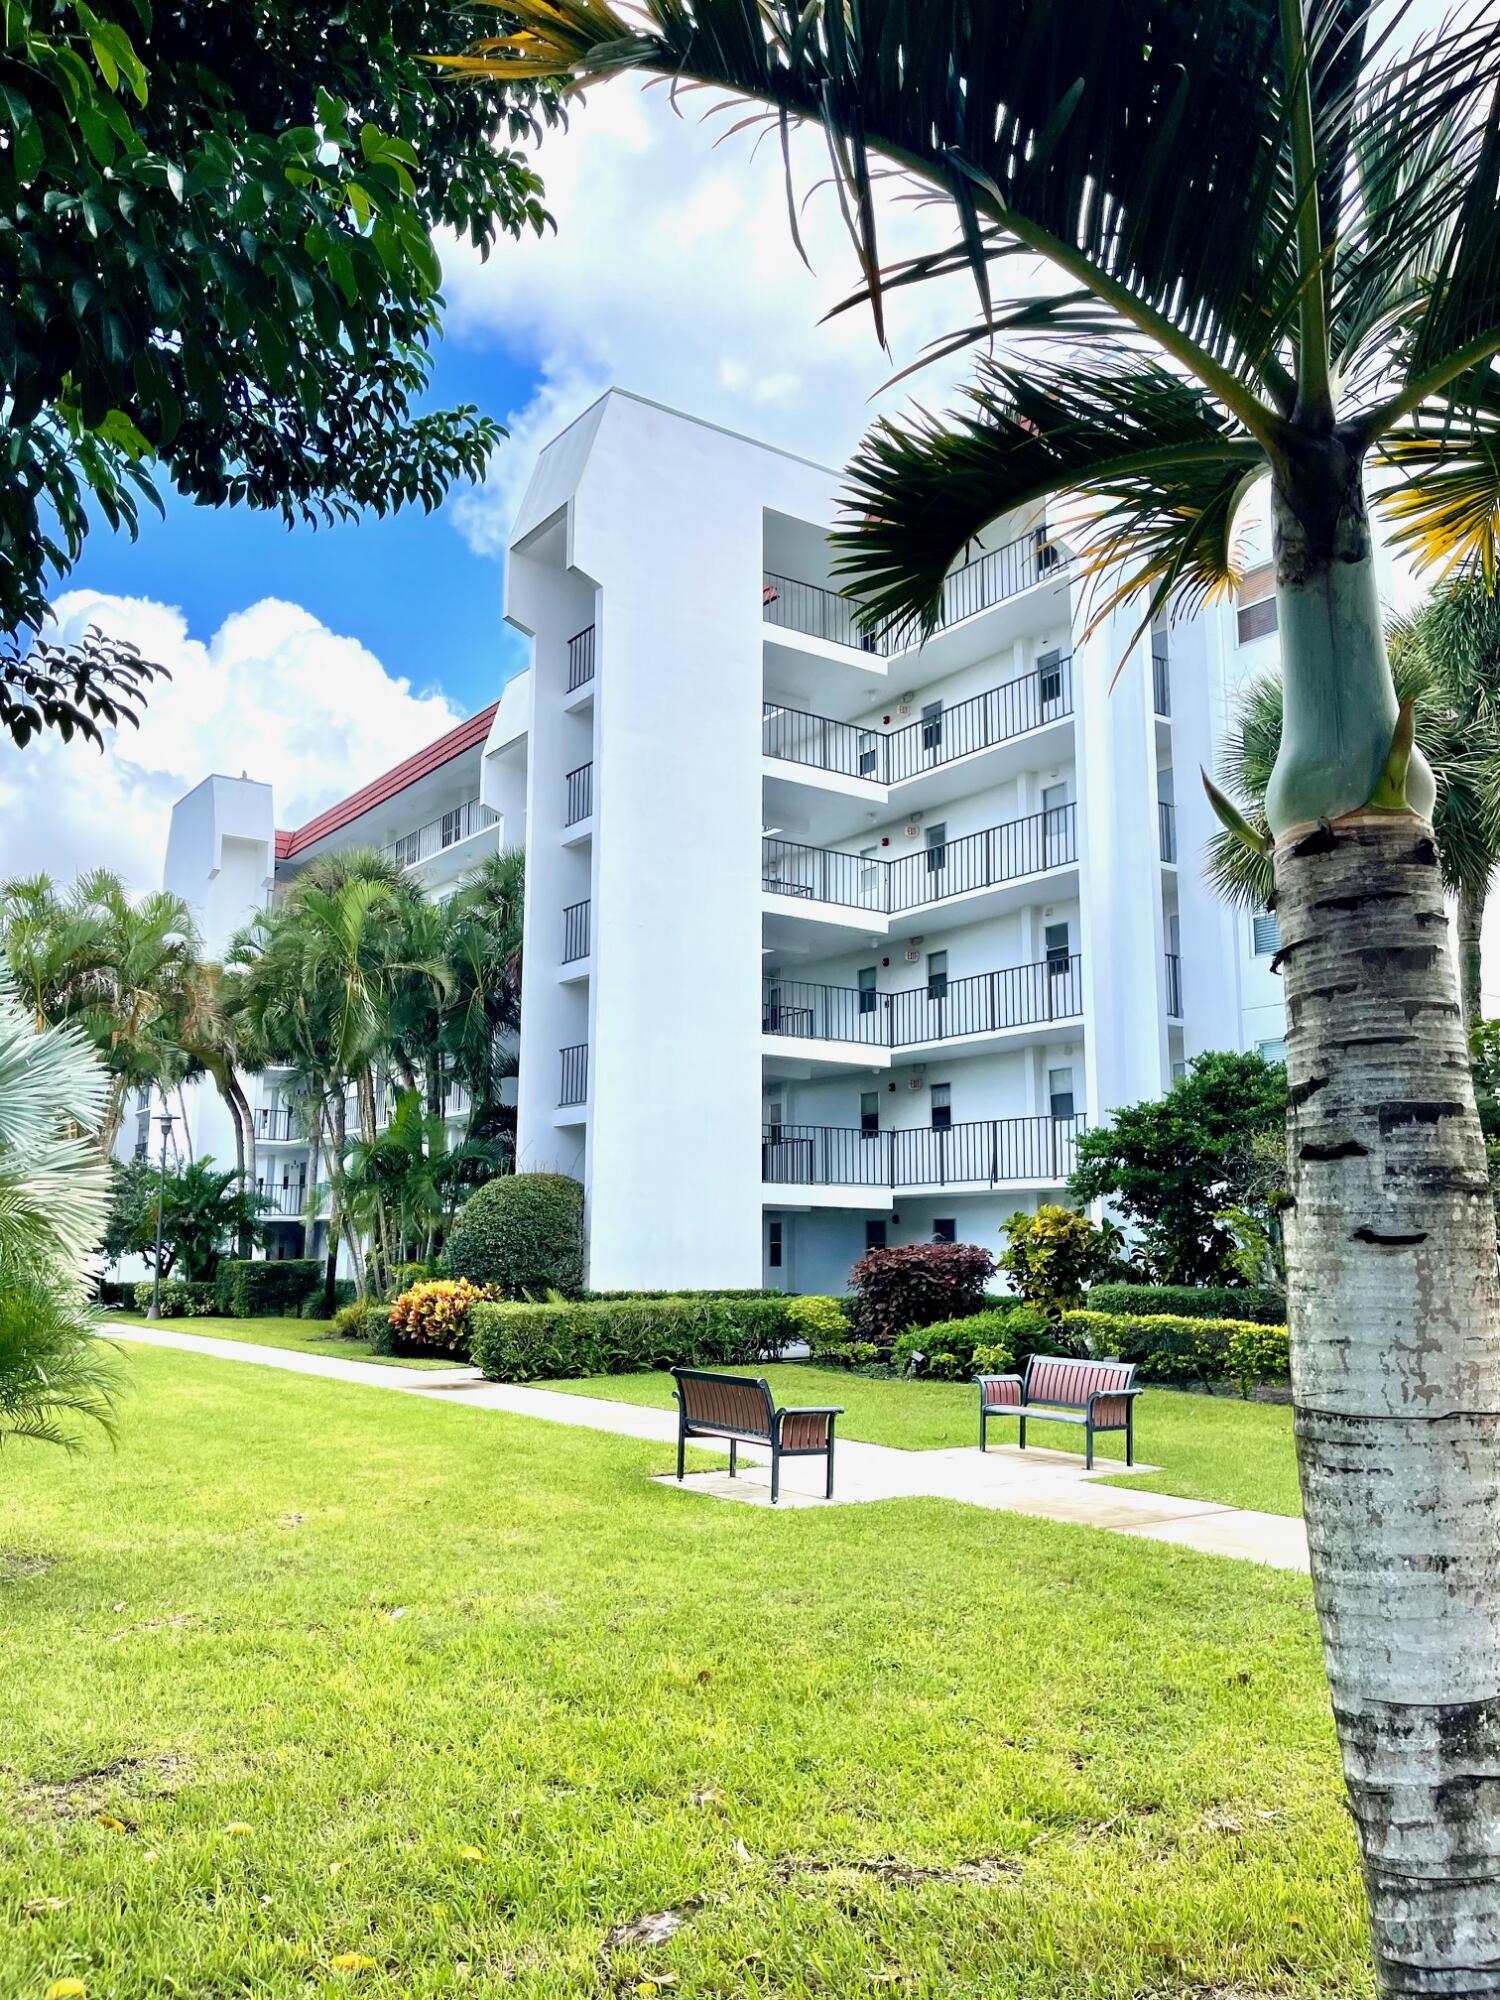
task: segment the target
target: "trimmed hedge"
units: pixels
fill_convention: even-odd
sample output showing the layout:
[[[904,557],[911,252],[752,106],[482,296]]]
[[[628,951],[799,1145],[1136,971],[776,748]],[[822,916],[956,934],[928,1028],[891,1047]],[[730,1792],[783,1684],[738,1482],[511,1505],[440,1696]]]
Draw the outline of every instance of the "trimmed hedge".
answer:
[[[183,1280],[169,1277],[162,1280],[160,1288],[160,1308],[162,1318],[206,1317],[218,1312],[214,1285],[208,1282]],[[149,1315],[154,1295],[154,1279],[135,1282],[132,1288],[134,1311]]]
[[[495,1287],[508,1299],[555,1291],[574,1297],[582,1286],[584,1190],[581,1182],[565,1175],[546,1173],[520,1173],[495,1177],[474,1192],[459,1211],[448,1237],[445,1253],[448,1275]]]
[[[1032,1352],[1055,1353],[1075,1351],[1040,1309],[1018,1302],[955,1319],[908,1330],[896,1340],[891,1359],[899,1372],[920,1378],[966,1382],[982,1369],[988,1372],[1018,1370]]]
[[[669,1289],[649,1290],[595,1291],[584,1289],[574,1295],[577,1301],[583,1303],[608,1303],[628,1300],[691,1299],[750,1299],[796,1297],[766,1288],[712,1288],[675,1290]]]
[[[1173,1316],[1182,1318],[1248,1321],[1271,1325],[1285,1325],[1286,1303],[1284,1296],[1266,1287],[1199,1287],[1183,1285],[1153,1285],[1110,1282],[1093,1285],[1086,1298],[1089,1310],[1138,1318],[1144,1316]]]
[[[490,1379],[515,1382],[661,1370],[676,1365],[692,1367],[734,1367],[777,1359],[796,1335],[783,1298],[669,1297],[651,1300],[638,1297],[616,1301],[477,1304],[470,1309],[470,1358]]]
[[[318,1259],[253,1260],[223,1259],[213,1285],[218,1309],[226,1317],[299,1316],[304,1300],[323,1285],[324,1265]]]
[[[1289,1375],[1289,1342],[1286,1328],[1253,1321],[1150,1314],[1131,1315],[1082,1310],[1063,1315],[1063,1330],[1095,1355],[1112,1355],[1138,1364],[1143,1376],[1159,1382],[1233,1380],[1244,1395],[1264,1381],[1285,1381]]]

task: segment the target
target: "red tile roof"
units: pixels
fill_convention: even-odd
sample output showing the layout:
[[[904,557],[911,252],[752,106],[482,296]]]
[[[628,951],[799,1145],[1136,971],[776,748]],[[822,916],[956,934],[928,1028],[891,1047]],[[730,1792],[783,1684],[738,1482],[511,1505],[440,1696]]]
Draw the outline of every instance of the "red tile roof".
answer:
[[[278,830],[274,839],[277,862],[293,858],[304,849],[382,803],[452,759],[485,741],[499,702],[495,702],[294,831]]]

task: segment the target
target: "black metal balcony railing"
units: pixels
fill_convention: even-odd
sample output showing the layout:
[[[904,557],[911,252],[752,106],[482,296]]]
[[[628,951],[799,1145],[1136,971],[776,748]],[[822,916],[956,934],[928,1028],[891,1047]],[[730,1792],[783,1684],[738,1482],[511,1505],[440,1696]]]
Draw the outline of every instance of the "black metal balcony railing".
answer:
[[[777,1124],[762,1127],[762,1180],[768,1184],[906,1188],[922,1186],[989,1186],[1025,1182],[1062,1186],[1074,1169],[1076,1136],[1087,1128],[1084,1116],[1056,1118],[1047,1116],[975,1121],[944,1127],[921,1127],[865,1132],[855,1128]]]
[[[1153,709],[1156,715],[1168,719],[1171,715],[1171,699],[1169,658],[1164,646],[1153,641],[1152,660]]]
[[[1065,567],[1066,552],[1039,529],[986,552],[951,573],[944,582],[937,630],[952,626],[1035,585]],[[921,627],[914,621],[874,638],[861,633],[855,623],[857,603],[836,590],[767,571],[763,574],[763,616],[767,622],[818,638],[886,656],[910,650],[921,642]]]
[[[1181,960],[1178,954],[1168,952],[1165,956],[1166,990],[1166,1008],[1169,1016],[1179,1018],[1183,1016],[1181,967]]]
[[[895,861],[806,846],[774,836],[763,836],[762,880],[765,891],[887,914],[893,914],[1069,864],[1077,859],[1075,806],[1068,804],[918,850]]]
[[[1158,800],[1158,820],[1160,859],[1164,863],[1175,863],[1177,859],[1177,847],[1175,825],[1175,806],[1170,802]]]
[[[1071,656],[1021,676],[887,734],[857,725],[766,703],[763,712],[763,751],[767,756],[881,784],[893,784],[1011,739],[1072,714]]]
[[[562,1107],[581,1105],[587,1101],[588,1059],[588,1044],[578,1044],[560,1049],[560,1084],[558,1104]]]
[[[762,1019],[764,1033],[780,1036],[838,1041],[880,1047],[888,1046],[889,1019],[887,1009],[888,997],[871,990],[843,988],[814,982],[771,980],[763,984]]]
[[[274,1141],[295,1139],[303,1136],[300,1126],[291,1107],[261,1107],[256,1114],[256,1138]]]
[[[565,779],[566,795],[566,826],[573,826],[592,815],[592,761],[567,772]]]
[[[830,1040],[892,1049],[1079,1017],[1083,1011],[1080,955],[1075,954],[949,981],[939,980],[891,994],[798,981],[767,980],[763,988],[763,1031],[788,1038]]]
[[[573,636],[568,643],[568,655],[567,692],[571,693],[594,678],[595,670],[595,627],[590,625]]]
[[[261,1199],[263,1213],[301,1219],[307,1210],[308,1189],[305,1183],[266,1183],[262,1180],[257,1180],[257,1192]]]
[[[562,962],[567,963],[586,958],[590,952],[591,903],[586,899],[565,908],[563,912],[563,939]]]
[[[501,815],[476,797],[453,808],[422,826],[402,836],[384,850],[400,868],[416,865],[497,824]]]

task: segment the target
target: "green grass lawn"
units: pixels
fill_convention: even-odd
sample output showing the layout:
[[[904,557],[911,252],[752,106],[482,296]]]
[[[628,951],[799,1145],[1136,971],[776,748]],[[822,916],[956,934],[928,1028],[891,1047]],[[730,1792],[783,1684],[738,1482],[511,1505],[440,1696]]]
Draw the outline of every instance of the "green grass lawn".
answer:
[[[327,1323],[286,1317],[227,1318],[211,1317],[166,1318],[150,1323],[143,1315],[111,1310],[107,1318],[124,1329],[130,1326],[156,1326],[176,1332],[226,1339],[320,1355],[370,1361],[390,1366],[414,1369],[451,1368],[458,1364],[450,1360],[429,1358],[400,1358],[374,1354],[365,1340],[334,1336]]]
[[[298,2000],[333,1995],[599,2000],[656,1990],[675,2000],[1138,2000],[1362,1999],[1371,1993],[1355,1861],[1305,1579],[1145,1542],[927,1500],[774,1515],[650,1485],[671,1448],[137,1347],[119,1445],[73,1461],[34,1445],[6,1450],[0,1502],[0,1994],[38,2000],[53,1979],[78,1979],[95,2000]]]
[[[1107,1482],[1293,1516],[1301,1512],[1288,1408],[1154,1389],[1146,1391],[1137,1404],[1136,1457],[1163,1469],[1158,1473]],[[764,1372],[779,1402],[844,1405],[838,1433],[853,1439],[918,1450],[977,1444],[977,1392],[971,1385],[876,1379],[797,1362],[747,1372]],[[548,1389],[671,1408],[672,1378],[664,1372],[549,1382]],[[1079,1427],[1034,1421],[1028,1425],[1028,1442],[1074,1452],[1082,1449]],[[1099,1438],[1095,1458],[1123,1457],[1123,1434]],[[991,1428],[991,1442],[1015,1441],[1016,1426],[996,1424]]]

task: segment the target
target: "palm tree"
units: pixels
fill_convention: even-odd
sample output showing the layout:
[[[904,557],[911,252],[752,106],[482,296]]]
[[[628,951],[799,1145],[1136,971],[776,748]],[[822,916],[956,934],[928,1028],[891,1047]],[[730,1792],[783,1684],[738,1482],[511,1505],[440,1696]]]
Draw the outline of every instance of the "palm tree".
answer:
[[[164,1091],[180,1084],[187,1069],[176,1031],[198,951],[197,932],[187,903],[169,892],[153,892],[133,900],[118,875],[101,868],[81,877],[64,893],[43,876],[6,884],[0,891],[0,917],[8,962],[37,1024],[74,1021],[85,1031],[109,1074],[108,1092],[96,1136],[102,1157],[113,1154],[129,1092],[154,1086]]]
[[[109,1170],[89,1135],[103,1113],[109,1082],[81,1033],[72,1027],[39,1027],[7,977],[0,977],[0,1442],[19,1436],[76,1448],[80,1440],[69,1418],[83,1416],[113,1431],[112,1398],[119,1381],[87,1300],[84,1270],[103,1236],[109,1199]]]
[[[236,969],[250,1031],[269,1058],[292,1066],[312,1103],[318,1147],[328,1166],[334,1209],[330,1232],[330,1275],[341,1230],[360,1290],[365,1279],[348,1174],[350,1101],[359,1140],[366,1149],[376,1143],[393,1044],[392,1014],[396,996],[414,981],[443,992],[449,976],[442,958],[433,954],[432,913],[396,868],[373,850],[356,850],[312,863],[283,902],[260,914],[231,944],[229,960]],[[369,1206],[377,1287],[394,1262],[395,1238],[383,1193],[377,1186]]]
[[[921,0],[639,0],[626,14],[604,0],[506,0],[499,32],[452,61],[458,73],[599,80],[629,69],[754,100],[783,144],[794,121],[819,123],[879,331],[886,290],[969,269],[979,305],[942,349],[987,346],[958,412],[876,423],[850,469],[839,566],[870,627],[934,626],[951,566],[992,521],[1070,498],[1087,510],[1082,561],[1103,612],[1135,604],[1141,624],[1232,583],[1235,517],[1252,483],[1269,474],[1284,680],[1285,729],[1267,792],[1289,1023],[1291,1200],[1286,1229],[1298,1444],[1318,1609],[1385,1992],[1500,1993],[1500,1826],[1490,1774],[1500,1765],[1499,1344],[1494,1227],[1453,964],[1441,941],[1442,887],[1430,825],[1436,786],[1391,681],[1374,574],[1367,483],[1420,557],[1478,560],[1492,578],[1500,555],[1500,0],[1474,0],[1425,46],[1398,40],[1404,11],[1367,0]],[[952,213],[953,247],[882,271],[875,194],[886,172]],[[990,282],[1021,258],[1051,267],[1054,289],[996,303]]]
[[[1416,740],[1428,759],[1438,786],[1433,822],[1443,887],[1456,899],[1460,989],[1466,1024],[1471,1028],[1482,1012],[1480,942],[1490,880],[1500,860],[1500,603],[1480,581],[1465,580],[1432,593],[1411,615],[1392,621],[1386,632],[1398,697],[1413,702]],[[1280,746],[1282,727],[1281,679],[1270,674],[1250,683],[1242,693],[1220,766],[1220,779],[1258,834],[1266,834],[1265,798]],[[1226,829],[1216,836],[1209,851],[1208,870],[1224,897],[1245,907],[1265,910],[1275,902],[1274,872],[1268,844],[1249,846]]]

